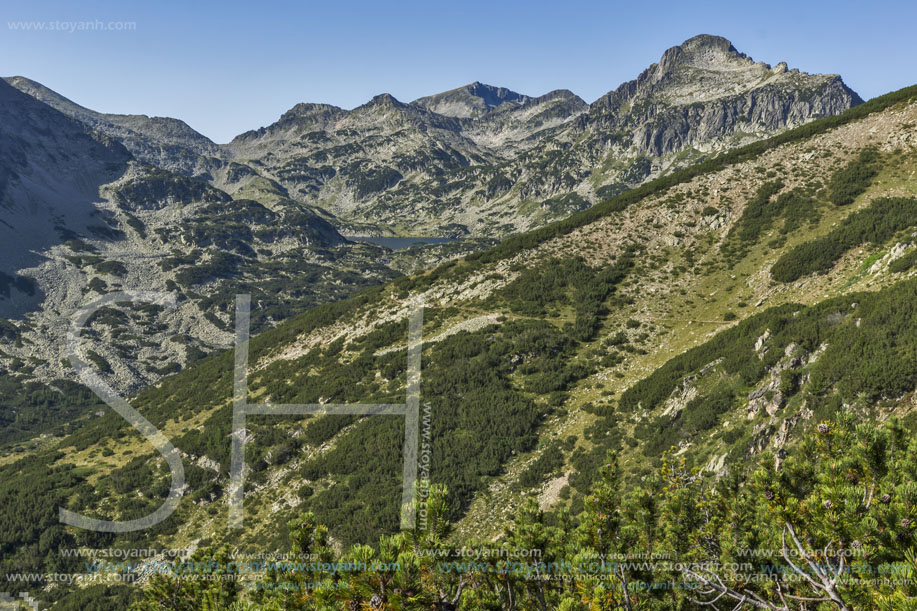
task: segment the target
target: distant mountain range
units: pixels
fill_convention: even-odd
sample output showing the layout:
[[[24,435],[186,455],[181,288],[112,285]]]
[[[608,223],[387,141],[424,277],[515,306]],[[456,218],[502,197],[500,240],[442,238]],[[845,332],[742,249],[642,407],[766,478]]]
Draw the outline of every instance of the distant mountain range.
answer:
[[[346,234],[473,236],[500,237],[561,218],[636,185],[716,153],[820,117],[834,115],[863,101],[836,75],[813,75],[753,61],[720,36],[700,35],[666,51],[659,62],[591,104],[563,89],[536,98],[477,82],[406,104],[385,93],[350,111],[326,104],[298,104],[269,126],[244,133],[219,146],[177,119],[97,113],[21,76],[6,79],[13,86],[124,145],[137,160],[207,182],[233,195],[254,181],[269,181],[274,191],[299,202],[324,209],[336,218],[331,222]]]

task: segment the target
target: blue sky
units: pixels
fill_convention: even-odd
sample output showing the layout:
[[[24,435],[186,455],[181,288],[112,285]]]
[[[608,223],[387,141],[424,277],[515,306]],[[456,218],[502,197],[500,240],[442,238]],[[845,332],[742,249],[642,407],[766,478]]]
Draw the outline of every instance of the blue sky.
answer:
[[[636,75],[669,48],[700,32],[728,37],[739,50],[773,65],[782,60],[805,71],[838,73],[866,99],[917,82],[916,2],[784,1],[748,3],[736,2],[583,1],[547,2],[452,1],[398,2],[337,1],[237,3],[158,0],[154,2],[48,1],[16,2],[0,0],[0,73],[31,77],[85,106],[101,111],[178,117],[220,143],[241,132],[269,124],[298,101],[327,102],[350,109],[385,91],[405,101],[479,80],[536,96],[556,88],[568,88],[590,102]],[[15,29],[18,22],[133,22],[134,30],[39,31]]]

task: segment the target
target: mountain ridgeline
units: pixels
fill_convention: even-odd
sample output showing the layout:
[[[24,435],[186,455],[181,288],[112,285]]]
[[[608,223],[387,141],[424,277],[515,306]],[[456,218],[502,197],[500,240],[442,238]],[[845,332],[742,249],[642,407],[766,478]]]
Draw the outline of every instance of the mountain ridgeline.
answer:
[[[565,89],[534,97],[478,82],[406,104],[385,93],[350,111],[326,104],[297,104],[272,125],[241,134],[226,145],[217,145],[176,119],[98,113],[82,107],[39,84],[18,76],[8,80],[12,85],[125,145],[138,160],[210,182],[232,193],[255,181],[270,180],[290,198],[333,212],[346,232],[406,235],[501,237],[561,218],[638,184],[714,154],[820,117],[835,115],[863,101],[836,75],[813,75],[753,61],[721,37],[700,35],[670,49],[642,74],[590,104]]]
[[[478,83],[404,104],[385,94],[352,111],[309,105],[297,106],[272,126],[236,137],[228,146],[235,160],[256,165],[298,196],[332,211],[343,219],[375,224],[399,233],[420,223],[423,231],[438,235],[506,235],[569,215],[611,195],[709,155],[815,118],[837,114],[862,101],[836,76],[810,75],[751,61],[723,38],[701,35],[665,52],[660,62],[590,105],[565,89],[534,98]]]

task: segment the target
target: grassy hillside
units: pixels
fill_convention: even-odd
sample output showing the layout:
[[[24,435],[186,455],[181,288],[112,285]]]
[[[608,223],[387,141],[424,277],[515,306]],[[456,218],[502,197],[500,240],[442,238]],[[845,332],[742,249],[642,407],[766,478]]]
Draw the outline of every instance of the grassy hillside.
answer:
[[[442,486],[443,514],[455,527],[436,536],[444,544],[494,540],[514,521],[533,515],[552,528],[564,528],[564,520],[596,510],[592,490],[613,450],[620,489],[634,492],[675,463],[708,475],[680,488],[685,499],[707,494],[702,482],[745,480],[744,468],[787,461],[813,424],[848,414],[879,422],[898,415],[909,428],[915,382],[914,261],[917,202],[917,88],[909,88],[646,185],[542,230],[512,238],[493,249],[313,310],[251,340],[250,400],[279,403],[404,402],[408,311],[413,300],[425,303],[421,402],[430,415],[430,480]],[[149,531],[117,536],[65,529],[57,523],[57,506],[114,520],[144,515],[162,502],[170,479],[163,462],[122,419],[108,411],[68,437],[25,442],[0,465],[3,561],[5,570],[73,570],[73,561],[46,553],[58,547],[130,545],[278,551],[305,544],[284,526],[305,512],[329,528],[328,554],[338,553],[354,544],[373,544],[399,528],[403,425],[397,417],[249,417],[244,532],[226,529],[231,418],[232,353],[210,357],[137,396],[133,404],[183,452],[188,488],[176,514]],[[500,603],[465,603],[471,608],[500,608]]]

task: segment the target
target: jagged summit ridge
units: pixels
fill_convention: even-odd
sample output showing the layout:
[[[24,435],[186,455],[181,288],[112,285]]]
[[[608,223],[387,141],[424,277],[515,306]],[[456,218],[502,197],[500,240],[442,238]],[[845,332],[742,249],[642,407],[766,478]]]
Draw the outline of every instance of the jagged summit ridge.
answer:
[[[752,61],[750,57],[738,51],[729,40],[724,37],[706,34],[701,34],[687,40],[680,45],[675,46],[665,51],[659,63],[659,68],[662,73],[670,72],[680,65],[691,65],[699,67],[713,67],[723,65],[731,61],[740,60]]]
[[[624,83],[615,90],[595,102],[594,106],[618,109],[637,98],[674,105],[685,105],[713,100],[731,94],[742,94],[770,86],[778,86],[787,91],[794,89],[811,89],[835,82],[843,83],[837,74],[807,74],[795,69],[789,70],[786,62],[780,62],[774,67],[764,62],[756,62],[749,56],[738,51],[727,38],[703,33],[665,51],[658,62],[650,66],[634,80]],[[859,95],[843,86],[853,105],[863,102]]]
[[[504,235],[564,216],[673,168],[667,157],[687,151],[677,163],[683,164],[819,117],[834,115],[862,101],[837,75],[815,75],[755,61],[723,37],[703,33],[665,51],[657,62],[590,105],[563,88],[536,98],[478,81],[405,104],[386,93],[351,111],[341,111],[334,121],[286,124],[286,116],[241,147],[233,143],[233,155],[249,158],[270,155],[264,169],[291,191],[352,221],[416,227],[418,218],[425,220],[430,234],[462,232],[483,235]],[[305,183],[290,178],[307,175]]]
[[[517,106],[528,102],[532,98],[506,88],[490,85],[476,81],[467,85],[441,93],[416,99],[412,104],[443,115],[460,118],[472,118],[479,117],[497,108],[507,105]]]

